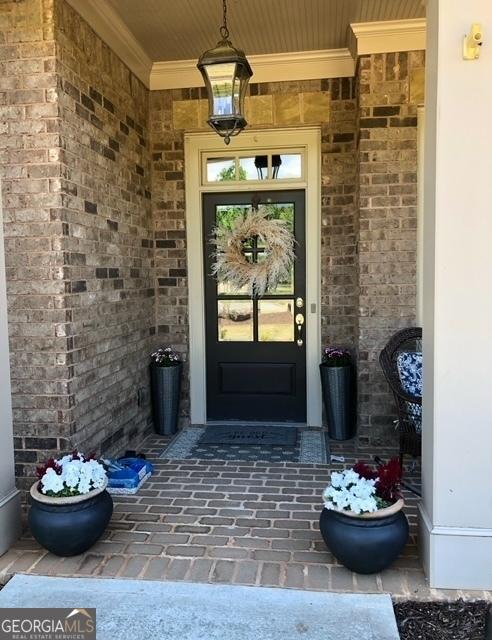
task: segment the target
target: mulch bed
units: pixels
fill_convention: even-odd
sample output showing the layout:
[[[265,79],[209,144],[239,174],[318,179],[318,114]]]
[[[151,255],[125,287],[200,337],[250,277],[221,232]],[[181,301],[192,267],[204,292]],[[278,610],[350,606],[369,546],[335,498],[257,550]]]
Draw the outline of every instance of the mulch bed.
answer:
[[[487,615],[490,603],[482,601],[472,602],[466,602],[460,600],[453,602],[403,602],[393,604],[401,640],[484,640],[486,636],[486,625]]]

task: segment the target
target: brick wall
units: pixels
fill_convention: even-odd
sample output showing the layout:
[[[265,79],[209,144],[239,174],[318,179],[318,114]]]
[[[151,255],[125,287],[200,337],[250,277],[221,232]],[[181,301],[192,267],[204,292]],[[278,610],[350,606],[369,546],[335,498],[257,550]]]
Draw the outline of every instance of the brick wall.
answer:
[[[416,296],[416,215],[417,193],[417,105],[423,101],[424,52],[371,55],[360,59],[358,69],[360,93],[360,231],[359,258],[360,263],[359,380],[360,442],[378,444],[395,441],[393,423],[395,412],[392,399],[378,363],[379,352],[390,337],[397,329],[415,324]]]
[[[68,287],[65,303],[71,322],[66,326],[71,339],[67,356],[73,369],[73,380],[75,441],[86,449],[95,447],[105,452],[114,452],[129,442],[135,444],[149,424],[148,357],[154,325],[154,297],[150,159],[148,121],[149,112],[148,91],[141,83],[66,2],[61,1],[56,4],[57,43],[58,47],[59,103],[62,121],[64,207],[61,213],[66,232],[63,242],[65,262],[64,274]]]
[[[27,488],[37,462],[49,454],[75,446],[109,453],[139,440],[150,424],[147,366],[154,326],[154,286],[150,159],[148,121],[148,91],[64,0],[25,0],[0,4],[1,126],[0,147],[8,288],[9,322],[17,475],[26,477],[20,484]]]
[[[272,126],[308,122],[307,118],[315,118],[322,126],[322,324],[323,343],[345,343],[355,348],[357,339],[358,267],[356,251],[357,235],[357,153],[355,81],[350,78],[312,81],[256,84],[250,84],[247,112],[251,122]],[[156,247],[156,272],[158,285],[156,299],[157,329],[161,343],[175,346],[187,361],[188,351],[187,280],[185,210],[185,185],[183,143],[185,130],[207,127],[204,89],[187,89],[151,92],[151,125],[153,161],[153,204]],[[188,372],[186,366],[181,408],[183,424],[189,420],[189,395]]]

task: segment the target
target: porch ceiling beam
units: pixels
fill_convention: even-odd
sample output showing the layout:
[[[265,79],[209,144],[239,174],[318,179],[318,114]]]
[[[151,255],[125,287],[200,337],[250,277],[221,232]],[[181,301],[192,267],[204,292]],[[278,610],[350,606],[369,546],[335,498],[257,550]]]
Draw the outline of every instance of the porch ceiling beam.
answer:
[[[254,72],[252,82],[276,82],[294,80],[303,80],[338,77],[353,77],[355,70],[355,62],[348,48],[300,52],[279,53],[247,56]],[[153,64],[150,76],[150,90],[197,87],[203,86],[203,80],[196,66],[196,60],[176,60],[178,61],[158,62]]]
[[[417,19],[356,23],[351,24],[351,30],[349,47],[354,57],[378,53],[386,53],[417,50],[426,50],[426,19]]]

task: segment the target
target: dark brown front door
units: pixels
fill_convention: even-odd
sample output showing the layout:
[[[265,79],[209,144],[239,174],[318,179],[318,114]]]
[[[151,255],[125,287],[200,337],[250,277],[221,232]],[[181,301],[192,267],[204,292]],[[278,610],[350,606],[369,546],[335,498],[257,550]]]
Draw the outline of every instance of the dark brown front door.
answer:
[[[203,195],[205,263],[207,395],[207,420],[212,421],[229,420],[263,422],[284,421],[304,423],[306,419],[306,390],[305,279],[305,195],[303,190],[260,192],[255,197],[261,197],[261,204],[266,205],[270,216],[285,220],[294,234],[296,259],[290,277],[259,299],[253,298],[250,290],[233,292],[227,282],[220,282],[212,275],[213,251],[212,236],[215,225],[229,225],[236,216],[242,216],[251,209],[252,193],[207,194]],[[252,262],[260,261],[265,254],[265,248],[256,240],[245,246],[244,253]]]

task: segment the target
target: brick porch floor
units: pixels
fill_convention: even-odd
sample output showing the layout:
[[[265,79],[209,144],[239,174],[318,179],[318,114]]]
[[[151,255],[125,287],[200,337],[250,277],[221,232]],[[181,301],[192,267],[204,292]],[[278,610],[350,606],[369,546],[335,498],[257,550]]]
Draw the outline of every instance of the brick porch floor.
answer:
[[[318,529],[321,494],[328,481],[330,469],[352,465],[356,458],[356,451],[348,446],[337,445],[332,453],[345,456],[345,462],[330,465],[188,460],[170,461],[157,458],[167,443],[166,439],[152,435],[144,444],[143,449],[155,466],[155,475],[135,497],[114,497],[114,514],[105,536],[85,555],[61,559],[40,548],[27,532],[9,552],[0,558],[0,582],[17,573],[65,576],[90,576],[229,583],[329,591],[372,592],[389,592],[396,598],[417,599],[461,597],[491,598],[491,594],[480,592],[449,592],[432,590],[427,586],[418,558],[416,544],[416,498],[408,492],[405,497],[411,532],[410,540],[402,555],[389,570],[377,575],[365,576],[354,574],[340,565],[324,545]],[[380,457],[387,458],[396,452],[378,451]],[[370,460],[374,452],[364,452],[363,459]]]

